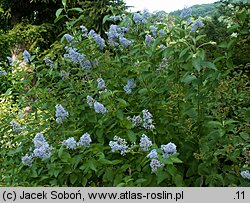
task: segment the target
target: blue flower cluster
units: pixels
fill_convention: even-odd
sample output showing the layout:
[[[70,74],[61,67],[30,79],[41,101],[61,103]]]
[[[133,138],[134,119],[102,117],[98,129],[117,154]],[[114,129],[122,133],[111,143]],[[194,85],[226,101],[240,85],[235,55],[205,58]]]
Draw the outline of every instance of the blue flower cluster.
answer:
[[[55,106],[56,110],[56,121],[58,124],[62,124],[63,120],[65,120],[65,118],[69,116],[69,113],[65,110],[61,104],[58,104]]]
[[[18,133],[22,131],[23,130],[23,126],[22,128],[21,124],[14,120],[13,120],[9,123],[12,125],[13,131]]]
[[[136,24],[142,24],[140,23],[144,24],[148,22],[146,21],[150,18],[151,14],[146,10],[145,10],[141,13],[143,14],[138,13],[134,13],[133,20]]]
[[[157,159],[152,159],[150,163],[150,165],[152,172],[156,172],[157,171],[159,167],[163,167],[165,165],[162,163]]]
[[[45,57],[44,60],[45,64],[51,68],[55,67],[54,66],[54,62],[52,60],[51,61],[49,57]]]
[[[27,154],[21,158],[23,164],[28,166],[32,166],[32,161],[33,163],[34,158],[49,158],[51,155],[52,148],[47,142],[42,133],[37,133],[33,140],[33,141],[35,148],[33,151],[33,153],[29,155],[30,154]]]
[[[74,37],[69,34],[65,34],[64,36],[68,43],[69,43],[73,42],[74,38]]]
[[[146,109],[145,108],[142,112],[142,119],[140,115],[135,116],[135,114],[132,118],[129,116],[126,118],[130,121],[133,122],[133,126],[136,127],[140,127],[142,124],[142,127],[148,130],[152,130],[156,128],[155,127],[153,124],[153,117],[151,113]]]
[[[109,45],[113,47],[118,46],[119,46],[119,42],[122,46],[122,47],[126,47],[132,44],[132,41],[129,40],[124,37],[124,33],[126,30],[126,28],[124,27],[120,28],[116,25],[112,24],[110,27],[109,31],[107,32],[106,33],[108,37]]]
[[[155,149],[151,150],[151,151],[147,156],[147,158],[156,159],[158,158],[158,153],[156,149]]]
[[[84,54],[80,54],[78,51],[77,53],[77,49],[70,47],[65,47],[65,48],[68,53],[69,54],[64,54],[64,58],[66,58],[70,59],[73,63],[77,65],[79,64],[82,68],[85,67],[84,64],[86,55]]]
[[[203,22],[199,19],[198,19],[196,20],[195,20],[193,24],[191,26],[191,32],[195,32],[199,27],[203,27],[204,26]]]
[[[148,151],[149,149],[152,145],[152,141],[144,134],[143,134],[140,140],[140,143],[139,144],[141,148],[140,149],[144,151]]]
[[[92,97],[88,95],[87,98],[87,103],[91,109],[92,108],[94,107],[96,113],[100,113],[103,114],[107,113],[107,110],[104,106],[104,105],[99,102],[98,102],[92,98]]]
[[[33,160],[33,156],[27,154],[21,158],[23,164],[31,167],[32,165]]]
[[[109,144],[110,148],[111,146],[112,152],[120,151],[121,156],[122,155],[125,155],[128,151],[129,153],[129,151],[126,140],[121,138],[117,136],[115,136],[114,139],[114,141],[110,141]]]
[[[176,146],[175,144],[170,142],[171,143],[169,143],[166,145],[161,145],[161,149],[163,150],[163,156],[164,158],[168,158],[170,155],[175,154],[177,153]]]
[[[160,29],[159,32],[159,36],[162,37],[166,36],[166,31],[164,29]]]
[[[152,171],[152,172],[156,172],[158,168],[164,166],[164,164],[159,161],[158,158],[158,153],[156,149],[152,149],[150,153],[147,155],[147,159],[148,158],[152,159],[150,164]],[[176,146],[174,143],[169,142],[167,145],[161,145],[162,155],[162,157],[167,159],[170,156],[177,153]]]
[[[98,78],[97,81],[98,85],[97,83],[97,88],[102,89],[106,88],[105,82],[102,78]]]
[[[106,85],[104,80],[102,78],[98,78],[97,81],[98,85],[97,83],[97,88],[102,90],[99,91],[99,94],[101,94],[105,92],[108,92],[107,88],[106,90]]]
[[[132,118],[129,116],[128,115],[127,119],[132,122],[134,127],[138,127],[141,126],[142,122],[142,119],[140,115],[135,116],[135,114]]]
[[[136,87],[136,82],[135,84],[133,77],[131,80],[130,78],[127,82],[127,84],[123,87],[124,91],[128,94],[132,94],[132,90],[131,89]]]
[[[89,134],[87,132],[83,134],[80,138],[78,142],[76,141],[74,137],[71,137],[66,140],[65,140],[61,143],[67,147],[65,148],[72,150],[76,149],[77,146],[88,147],[92,141],[92,140]]]
[[[149,34],[148,33],[145,37],[145,42],[146,46],[151,46],[155,39]]]
[[[92,141],[92,140],[89,134],[87,132],[83,134],[80,138],[80,139],[77,144],[79,146],[84,146],[85,147],[89,146]]]
[[[155,129],[155,126],[153,124],[153,117],[151,113],[146,109],[145,108],[142,112],[143,127],[146,129],[151,130]]]
[[[104,105],[99,102],[95,101],[94,104],[94,108],[96,113],[99,113],[104,114],[108,111],[107,110],[104,106]]]
[[[152,26],[149,27],[150,30],[153,36],[157,36],[157,30],[158,30],[157,26],[152,25]]]
[[[66,146],[68,150],[69,149],[73,149],[71,150],[76,149],[77,143],[77,141],[72,137],[71,137],[69,138],[68,139],[63,141],[62,144]]]
[[[0,72],[0,77],[1,75],[6,76],[7,74],[8,73],[4,70],[2,71],[1,69]]]
[[[24,62],[29,63],[30,61],[30,57],[31,57],[30,53],[26,50],[24,50],[23,55]]]
[[[187,17],[191,17],[192,15],[192,9],[190,8],[185,7],[181,12],[180,17],[181,20],[185,19]]]
[[[80,27],[83,34],[82,35],[83,37],[87,37],[88,33],[88,29],[84,26],[83,25],[81,26]]]
[[[35,149],[33,151],[33,157],[44,158],[49,158],[51,154],[52,148],[47,142],[42,133],[37,133],[33,140],[34,146],[35,144]]]
[[[90,30],[88,35],[93,38],[99,49],[103,49],[106,45],[105,44],[105,40],[98,34],[93,30]]]
[[[242,177],[242,178],[250,180],[250,172],[247,170],[243,171],[240,172],[242,173],[240,173]]]
[[[109,19],[114,21],[114,22],[118,21],[122,21],[122,19],[123,21],[122,16],[118,15],[120,16],[110,16]]]

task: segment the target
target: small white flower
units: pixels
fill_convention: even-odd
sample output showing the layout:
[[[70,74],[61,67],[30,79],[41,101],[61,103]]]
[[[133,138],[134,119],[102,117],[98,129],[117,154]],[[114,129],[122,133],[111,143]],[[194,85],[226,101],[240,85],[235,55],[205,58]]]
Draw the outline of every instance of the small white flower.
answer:
[[[231,37],[236,38],[237,38],[238,34],[238,33],[233,32],[231,35]]]

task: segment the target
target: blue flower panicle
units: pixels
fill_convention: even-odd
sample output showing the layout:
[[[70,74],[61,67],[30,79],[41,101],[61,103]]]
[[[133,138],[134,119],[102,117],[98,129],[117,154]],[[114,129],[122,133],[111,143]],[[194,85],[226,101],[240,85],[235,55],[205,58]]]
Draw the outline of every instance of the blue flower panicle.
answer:
[[[69,34],[65,34],[64,36],[68,43],[72,42],[74,39],[74,37]]]
[[[125,47],[123,48],[130,46],[132,43],[132,41],[127,39],[124,37],[120,36],[119,39],[120,44],[121,42],[122,47]]]
[[[192,15],[192,9],[190,8],[185,7],[181,12],[180,17],[181,21],[182,20],[187,17],[191,17]]]
[[[13,119],[10,123],[12,126],[13,131],[18,133],[22,131],[23,129],[23,128],[20,123],[14,120]]]
[[[33,151],[33,155],[34,157],[43,158],[49,158],[51,155],[52,147],[50,147],[50,146],[47,142],[42,133],[37,133],[33,140],[34,146],[35,144],[35,149]]]
[[[203,27],[204,26],[203,22],[199,19],[198,19],[196,20],[195,20],[193,24],[191,26],[191,32],[195,32],[199,27]]]
[[[92,140],[89,134],[87,132],[85,133],[81,136],[79,141],[77,143],[78,146],[85,146],[83,147],[89,146],[92,141]]]
[[[98,86],[97,84],[97,88],[102,89],[106,88],[105,82],[102,78],[98,78],[97,80]]]
[[[83,37],[87,37],[88,33],[88,30],[85,26],[81,25],[80,27],[83,34],[82,35]]]
[[[124,91],[128,94],[132,94],[132,92],[131,87],[130,89],[128,85],[125,85],[123,88]]]
[[[94,104],[94,108],[96,113],[100,113],[103,114],[107,113],[107,110],[104,106],[104,105],[99,102],[95,101]]]
[[[141,148],[140,149],[144,151],[148,151],[149,149],[152,145],[152,141],[144,134],[143,134],[140,140],[140,143],[139,144]]]
[[[30,53],[26,50],[24,50],[23,55],[24,62],[29,63],[30,61],[30,57],[31,57]]]
[[[123,87],[124,91],[128,94],[132,94],[132,88],[135,88],[136,87],[136,83],[135,83],[133,78],[128,80],[126,85]]]
[[[7,74],[8,73],[4,70],[2,71],[1,69],[0,72],[0,77],[1,75],[6,76]]]
[[[68,150],[69,149],[73,149],[72,150],[76,149],[77,144],[76,140],[72,137],[68,138],[68,139],[63,141],[62,144],[66,146]]]
[[[21,158],[23,164],[31,167],[32,165],[33,160],[33,156],[31,154],[31,156],[27,154]]]
[[[165,37],[166,35],[166,31],[164,29],[160,29],[158,33],[160,37]]]
[[[152,159],[150,163],[150,165],[152,172],[156,172],[157,171],[159,167],[163,167],[164,165],[164,164],[160,162],[160,161],[156,159]]]
[[[161,145],[161,149],[163,150],[163,156],[164,158],[168,158],[170,155],[175,154],[177,153],[176,146],[174,143],[169,142],[167,145]]]
[[[139,115],[135,116],[135,115],[132,117],[128,116],[127,119],[133,123],[133,127],[139,127],[142,123],[143,122],[141,116]]]
[[[152,25],[152,26],[149,27],[150,30],[153,36],[157,36],[157,30],[158,30],[157,26]]]
[[[52,60],[51,61],[49,57],[45,57],[44,60],[45,64],[51,68],[53,68],[55,66],[53,61]]]
[[[62,124],[63,120],[67,119],[65,118],[69,116],[69,114],[64,108],[61,104],[57,104],[55,107],[56,109],[56,116],[55,114],[56,118],[56,122],[59,124]]]
[[[94,105],[95,101],[92,97],[88,95],[87,98],[87,104],[90,105],[88,106],[92,108]]]
[[[146,109],[145,108],[142,112],[143,120],[143,127],[146,129],[151,130],[155,129],[155,126],[153,124],[153,117],[151,113]]]
[[[148,33],[145,37],[145,42],[146,46],[151,46],[154,41],[154,38],[149,34]]]
[[[106,33],[108,37],[108,41],[110,46],[114,47],[119,46],[119,44],[124,48],[130,46],[132,43],[133,42],[129,40],[124,37],[124,32],[128,30],[126,29],[128,28],[124,27],[121,28],[116,25],[112,24],[110,27],[108,32],[106,32]]]
[[[90,30],[88,35],[93,38],[93,39],[98,46],[99,49],[103,49],[106,45],[105,44],[105,40],[98,34],[93,30]]]
[[[156,149],[155,149],[151,150],[151,151],[147,156],[147,158],[156,159],[158,158],[158,154]]]
[[[242,177],[242,178],[250,180],[250,172],[247,170],[243,171],[240,172],[242,173],[240,173]]]
[[[121,138],[117,136],[115,136],[114,139],[114,141],[110,141],[109,144],[109,145],[111,148],[112,152],[120,151],[121,156],[122,155],[126,155],[125,154],[130,151],[128,145],[127,147],[127,143],[126,140]]]
[[[77,52],[77,49],[69,47],[65,47],[65,48],[68,53],[66,54],[64,54],[64,58],[67,58],[71,60],[74,64],[78,65],[78,64],[82,67],[84,67],[85,57],[87,56],[84,54],[80,54],[82,53]]]
[[[41,133],[37,133],[35,137],[33,138],[33,142],[36,148],[39,148],[43,146],[46,141],[46,139],[45,139],[43,134]]]
[[[133,17],[133,21],[137,24],[142,23],[146,23],[146,21],[140,13],[134,13]]]

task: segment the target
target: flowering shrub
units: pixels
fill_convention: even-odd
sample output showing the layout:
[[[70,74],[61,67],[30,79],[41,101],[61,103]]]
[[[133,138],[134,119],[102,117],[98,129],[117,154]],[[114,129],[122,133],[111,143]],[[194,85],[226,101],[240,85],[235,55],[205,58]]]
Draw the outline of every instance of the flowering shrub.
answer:
[[[224,117],[217,110],[217,104],[213,101],[219,98],[216,91],[224,77],[220,71],[222,64],[207,59],[203,46],[214,44],[211,42],[199,43],[205,36],[198,34],[204,25],[200,19],[191,19],[191,12],[187,9],[176,22],[169,22],[168,18],[161,21],[148,11],[121,16],[119,24],[111,24],[106,41],[93,30],[88,31],[85,26],[73,27],[62,38],[61,44],[65,47],[57,58],[45,58],[40,61],[26,50],[23,55],[26,65],[32,67],[37,82],[25,92],[27,96],[20,101],[22,108],[29,103],[33,110],[22,120],[25,128],[13,121],[11,126],[5,126],[10,132],[17,133],[18,145],[8,153],[4,153],[2,157],[11,160],[3,162],[5,168],[1,173],[5,185],[64,186],[210,186],[249,185],[248,159],[249,147],[246,142],[249,137],[241,126],[237,126],[238,121]],[[36,149],[31,150],[33,144]],[[13,165],[17,166],[11,171]],[[191,23],[186,22],[190,18]]]

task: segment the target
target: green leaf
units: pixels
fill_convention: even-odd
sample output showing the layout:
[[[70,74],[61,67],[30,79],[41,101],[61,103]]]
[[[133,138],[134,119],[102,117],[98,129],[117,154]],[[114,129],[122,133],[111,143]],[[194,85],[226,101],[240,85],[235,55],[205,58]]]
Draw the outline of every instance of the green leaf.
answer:
[[[205,68],[206,67],[210,69],[217,70],[217,69],[214,63],[213,63],[206,61],[204,62],[202,62],[202,64]]]
[[[93,159],[90,159],[87,163],[88,167],[94,171],[96,172],[97,171],[96,164],[96,160],[92,158]]]
[[[56,23],[61,19],[67,15],[62,15],[60,16],[54,20],[54,23]]]
[[[206,35],[200,35],[196,37],[196,42],[200,40],[201,39],[206,37]]]
[[[227,48],[227,41],[226,43],[225,41],[221,43],[217,46],[223,48]]]
[[[84,177],[83,176],[81,183],[84,188],[87,184],[88,180],[88,179]]]
[[[131,143],[132,141],[132,143],[136,142],[136,135],[132,130],[128,130],[127,133],[128,137]]]
[[[179,59],[183,57],[188,51],[190,48],[188,47],[184,49],[184,51],[183,49],[179,55]]]
[[[116,116],[119,120],[123,120],[124,117],[123,112],[120,108],[116,113]]]
[[[61,8],[57,10],[56,13],[56,17],[58,18],[62,12],[63,10],[63,8]]]
[[[184,76],[184,78],[182,80],[182,82],[186,83],[184,84],[189,84],[193,81],[197,79],[195,75],[188,75]]]
[[[106,21],[110,19],[108,18],[111,16],[107,15],[105,17],[104,15],[103,22],[101,23],[105,24]]]
[[[70,174],[70,182],[73,186],[76,181],[77,181],[78,177],[76,174]]]
[[[61,160],[62,156],[64,150],[64,147],[62,146],[61,146],[58,152],[58,156]]]
[[[119,102],[119,104],[118,102],[119,107],[127,107],[128,105],[128,103],[123,99],[119,98],[115,100]]]
[[[61,170],[60,169],[56,169],[53,171],[53,174],[55,177],[59,177],[58,176]]]
[[[201,64],[202,62],[200,57],[196,57],[198,58],[193,58],[192,60],[192,64],[197,71],[199,72],[201,69]]]
[[[170,177],[169,173],[162,171],[158,171],[156,174],[157,185],[158,184],[159,184],[165,180],[170,180],[171,179],[171,175]]]
[[[67,0],[62,0],[62,3],[65,8],[67,1]]]
[[[203,163],[201,163],[198,167],[198,174],[204,176],[202,175],[206,175],[210,174],[209,169],[207,166],[207,164]]]
[[[170,157],[170,159],[171,159],[173,163],[184,163],[178,158],[174,157]]]
[[[144,95],[148,93],[148,89],[146,88],[141,89],[139,90],[139,94]]]
[[[69,11],[73,11],[82,12],[84,11],[80,8],[71,8],[73,9],[69,9]]]
[[[183,179],[181,175],[179,174],[177,174],[177,175],[173,177],[173,180],[176,186],[179,187],[183,186]]]

